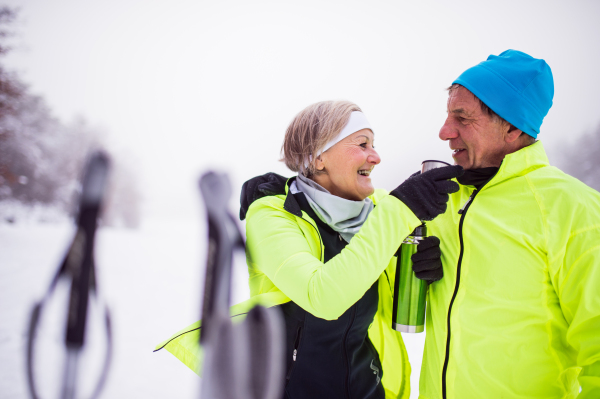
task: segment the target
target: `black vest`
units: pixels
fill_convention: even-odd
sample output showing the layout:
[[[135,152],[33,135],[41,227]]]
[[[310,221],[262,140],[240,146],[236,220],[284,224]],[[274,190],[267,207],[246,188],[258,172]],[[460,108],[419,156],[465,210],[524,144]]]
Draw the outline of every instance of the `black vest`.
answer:
[[[376,281],[362,298],[336,320],[328,321],[314,316],[291,301],[280,306],[285,317],[286,333],[286,349],[285,353],[287,367],[284,399],[384,399],[385,395],[381,382],[382,370],[378,354],[368,337],[368,327],[372,322],[378,306],[378,285]],[[307,213],[316,223],[325,248],[324,261],[326,262],[338,254],[347,244],[340,235],[319,219],[310,206],[303,193],[289,194],[286,203],[295,202],[294,208],[298,207]]]

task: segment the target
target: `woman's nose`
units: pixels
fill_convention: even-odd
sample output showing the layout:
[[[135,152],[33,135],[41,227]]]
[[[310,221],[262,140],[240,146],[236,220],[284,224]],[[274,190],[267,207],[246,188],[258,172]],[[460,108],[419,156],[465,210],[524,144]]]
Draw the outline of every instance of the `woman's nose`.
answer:
[[[377,152],[373,149],[372,149],[370,154],[369,155],[367,161],[375,165],[379,164],[381,161],[380,157]]]

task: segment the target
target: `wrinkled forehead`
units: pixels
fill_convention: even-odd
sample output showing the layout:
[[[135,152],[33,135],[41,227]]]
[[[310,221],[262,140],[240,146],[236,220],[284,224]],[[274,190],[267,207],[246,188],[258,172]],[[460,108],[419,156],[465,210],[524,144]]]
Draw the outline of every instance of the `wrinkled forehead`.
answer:
[[[447,113],[471,115],[481,112],[481,108],[479,99],[467,89],[463,87],[459,87],[450,91],[447,100]]]

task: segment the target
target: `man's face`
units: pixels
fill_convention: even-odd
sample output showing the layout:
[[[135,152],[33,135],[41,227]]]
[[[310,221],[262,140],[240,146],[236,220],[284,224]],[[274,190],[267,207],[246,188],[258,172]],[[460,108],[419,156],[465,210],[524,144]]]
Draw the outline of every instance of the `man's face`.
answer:
[[[449,141],[450,148],[454,151],[452,155],[456,164],[461,166],[465,169],[474,169],[488,167],[499,167],[507,151],[505,139],[507,127],[482,111],[478,99],[466,88],[460,86],[450,92],[447,104],[447,118],[439,133],[440,140]]]

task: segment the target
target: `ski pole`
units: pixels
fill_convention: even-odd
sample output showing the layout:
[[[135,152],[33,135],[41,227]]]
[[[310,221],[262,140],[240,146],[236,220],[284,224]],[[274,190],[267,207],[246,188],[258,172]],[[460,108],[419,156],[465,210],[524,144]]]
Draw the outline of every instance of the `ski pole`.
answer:
[[[268,309],[261,306],[256,306],[250,309],[242,323],[233,325],[229,313],[231,286],[233,251],[245,249],[243,238],[234,218],[226,208],[231,194],[231,187],[227,176],[208,171],[200,180],[199,185],[207,212],[209,240],[204,287],[201,342],[205,349],[202,392],[202,398],[235,399],[239,398],[256,399],[279,399],[283,391],[284,373],[284,358],[283,351],[285,331],[279,309]]]
[[[85,329],[87,320],[88,302],[90,293],[97,294],[93,254],[96,228],[109,169],[109,159],[103,152],[95,152],[90,158],[84,172],[77,221],[77,230],[75,236],[59,269],[55,275],[46,294],[41,301],[34,306],[30,321],[27,348],[27,368],[28,384],[31,396],[35,399],[39,398],[35,383],[33,368],[33,359],[35,335],[44,304],[52,294],[59,280],[63,278],[71,280],[65,339],[65,345],[67,353],[61,389],[61,399],[71,399],[75,398],[79,355],[85,341]],[[98,395],[104,383],[110,361],[112,346],[112,336],[109,310],[105,306],[105,323],[108,342],[108,348],[102,373],[93,393],[92,399]]]

